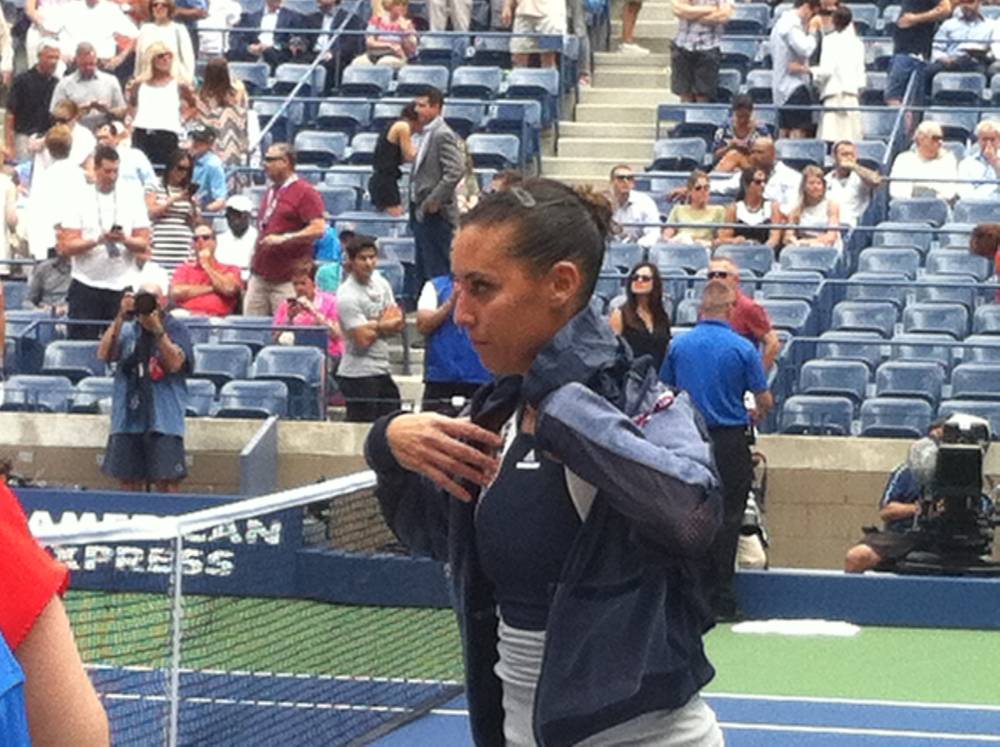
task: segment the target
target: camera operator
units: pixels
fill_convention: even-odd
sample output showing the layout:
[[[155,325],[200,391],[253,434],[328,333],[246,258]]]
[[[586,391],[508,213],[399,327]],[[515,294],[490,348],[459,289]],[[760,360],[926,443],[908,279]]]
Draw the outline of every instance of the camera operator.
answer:
[[[186,376],[191,370],[192,348],[188,330],[181,321],[164,313],[165,300],[163,288],[147,283],[135,295],[127,291],[123,296],[118,314],[99,342],[98,356],[107,363],[117,361],[112,401],[111,428],[102,469],[104,473],[120,481],[123,490],[141,491],[154,482],[157,492],[176,492],[186,473],[184,442],[184,417],[187,404]]]

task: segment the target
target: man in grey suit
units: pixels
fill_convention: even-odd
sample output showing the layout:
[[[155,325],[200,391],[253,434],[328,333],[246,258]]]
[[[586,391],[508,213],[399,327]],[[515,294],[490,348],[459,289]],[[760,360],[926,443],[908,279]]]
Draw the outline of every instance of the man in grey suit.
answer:
[[[443,96],[438,89],[430,87],[415,99],[416,112],[423,136],[413,166],[410,184],[410,224],[416,247],[416,270],[420,286],[431,278],[450,273],[450,251],[453,234],[458,221],[458,210],[454,190],[464,174],[465,166],[458,136],[445,122],[442,116]]]

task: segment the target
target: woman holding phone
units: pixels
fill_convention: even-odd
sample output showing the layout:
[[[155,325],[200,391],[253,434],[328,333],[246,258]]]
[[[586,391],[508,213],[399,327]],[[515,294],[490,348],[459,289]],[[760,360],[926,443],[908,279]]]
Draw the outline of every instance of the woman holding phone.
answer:
[[[648,356],[636,358],[589,305],[603,260],[613,213],[607,199],[546,179],[535,179],[487,196],[465,216],[453,243],[452,268],[458,298],[453,317],[467,331],[482,361],[498,378],[475,394],[467,418],[398,413],[376,420],[366,442],[366,458],[378,475],[377,495],[388,524],[411,551],[449,562],[451,590],[463,639],[471,728],[476,745],[722,745],[722,735],[714,715],[698,694],[715,673],[704,654],[701,634],[711,624],[699,585],[701,564],[721,519],[718,481],[707,436],[687,396],[666,390]]]
[[[190,154],[178,149],[170,156],[160,184],[146,193],[146,202],[152,227],[152,259],[162,264],[179,265],[188,259],[192,254],[193,231],[199,215],[197,205],[193,198],[199,186],[192,182],[193,161]]]

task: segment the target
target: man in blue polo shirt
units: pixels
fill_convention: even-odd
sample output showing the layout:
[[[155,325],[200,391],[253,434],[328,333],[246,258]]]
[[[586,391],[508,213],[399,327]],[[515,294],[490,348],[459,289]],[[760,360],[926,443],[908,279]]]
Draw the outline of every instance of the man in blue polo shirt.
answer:
[[[756,400],[755,419],[763,419],[772,406],[773,400],[769,391],[760,353],[748,340],[733,331],[728,320],[736,301],[735,292],[722,280],[710,280],[704,288],[698,324],[689,332],[675,338],[661,369],[660,377],[667,384],[688,392],[704,418],[713,443],[715,459],[724,492],[723,524],[711,548],[707,581],[712,605],[717,620],[733,619],[738,616],[732,586],[736,553],[742,519],[752,478],[752,467],[748,436],[751,419],[744,403],[745,392],[752,392]]]

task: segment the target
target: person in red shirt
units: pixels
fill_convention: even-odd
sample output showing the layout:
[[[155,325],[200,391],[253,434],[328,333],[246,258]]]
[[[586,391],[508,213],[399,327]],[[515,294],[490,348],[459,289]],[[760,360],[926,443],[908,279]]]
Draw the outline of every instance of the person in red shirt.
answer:
[[[196,315],[225,316],[236,312],[242,285],[240,267],[218,263],[215,258],[216,234],[211,224],[203,222],[195,227],[193,237],[195,256],[176,268],[171,279],[170,298],[177,307]]]
[[[258,220],[258,241],[251,264],[251,274],[244,303],[244,313],[255,316],[273,316],[280,302],[294,295],[291,279],[296,270],[312,262],[315,241],[322,237],[326,228],[323,200],[315,188],[306,180],[298,179],[295,173],[295,153],[287,143],[278,143],[269,147],[264,157],[266,174],[271,185],[261,203]]]
[[[970,252],[975,255],[984,257],[992,262],[995,270],[995,274],[1000,275],[1000,227],[1000,223],[984,223],[976,226],[970,236]],[[995,293],[995,301],[1000,304],[1000,289]]]
[[[730,325],[734,331],[754,343],[761,351],[765,372],[771,369],[781,348],[781,343],[764,308],[743,293],[740,288],[740,269],[731,259],[715,259],[710,262],[707,276],[709,280],[718,279],[725,283],[736,292],[736,302],[729,319]]]
[[[111,740],[106,714],[84,669],[61,598],[68,585],[68,570],[48,554],[31,535],[24,513],[17,499],[6,483],[6,470],[0,470],[0,631],[24,673],[24,694],[30,733],[33,745],[81,745],[85,747],[105,747]]]

